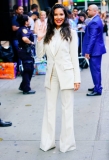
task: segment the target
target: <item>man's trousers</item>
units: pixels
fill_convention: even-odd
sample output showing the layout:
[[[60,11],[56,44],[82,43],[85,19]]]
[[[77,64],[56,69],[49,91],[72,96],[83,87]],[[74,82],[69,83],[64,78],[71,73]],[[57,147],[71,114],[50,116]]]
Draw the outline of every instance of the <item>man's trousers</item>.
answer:
[[[101,67],[102,55],[99,56],[92,57],[91,56],[89,61],[90,65],[90,69],[92,77],[92,78],[94,85],[94,92],[96,92],[102,94],[102,90],[101,79],[102,81],[101,76]]]
[[[51,78],[51,89],[46,88],[46,102],[44,112],[43,123],[42,127],[42,131],[40,147],[42,150],[46,151],[50,149],[55,147],[55,129],[56,113],[56,109],[57,99],[60,87],[57,73],[55,68],[54,66],[53,72]],[[60,90],[61,94],[62,112],[62,121],[60,139],[60,151],[63,152],[64,152],[76,149],[74,133],[73,120],[73,109],[74,103],[73,105],[74,100],[73,95],[73,89],[69,89],[67,90]]]

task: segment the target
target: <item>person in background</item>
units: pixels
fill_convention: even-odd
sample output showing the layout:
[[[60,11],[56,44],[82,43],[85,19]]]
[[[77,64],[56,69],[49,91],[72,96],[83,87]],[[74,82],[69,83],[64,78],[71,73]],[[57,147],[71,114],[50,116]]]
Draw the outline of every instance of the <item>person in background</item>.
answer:
[[[39,13],[37,12],[33,12],[31,16],[30,18],[29,16],[30,24],[30,30],[33,32],[34,36],[34,43],[36,44],[37,39],[37,35],[35,34],[34,33],[34,29],[35,21],[38,20],[39,16]],[[35,47],[33,50],[34,58],[36,58],[36,54]],[[36,72],[36,68],[33,73],[33,77],[36,75],[35,70]],[[35,68],[35,63],[34,66]]]
[[[31,6],[31,10],[32,11],[28,12],[28,15],[30,18],[33,12],[38,12],[38,8],[39,8],[37,4],[32,4]]]
[[[46,15],[47,18],[49,14],[51,10],[51,8],[50,7],[46,7],[45,9]]]
[[[103,22],[103,36],[105,47],[106,45],[106,36],[108,36],[108,28],[107,21],[105,19]]]
[[[35,35],[36,34],[38,33],[38,29],[39,31],[42,27],[47,26],[46,12],[44,11],[40,11],[39,15],[39,19],[35,22],[34,31]]]
[[[30,29],[33,33],[34,31],[34,29],[35,21],[38,20],[39,16],[39,13],[37,12],[33,12],[31,16],[30,17]]]
[[[78,56],[81,56],[82,52],[81,54],[82,50],[82,44],[85,30],[86,25],[85,22],[86,16],[84,12],[82,12],[77,15],[79,16],[77,25],[78,31],[79,42],[78,51]]]
[[[17,17],[20,15],[22,15],[24,11],[22,6],[17,6],[16,4],[15,9],[15,16],[14,14],[11,20],[12,24],[12,45],[14,53],[14,61],[17,62],[17,75],[19,71],[19,66],[21,62],[20,61],[17,54],[18,46],[17,31],[18,30],[20,26],[18,22],[17,21]]]
[[[12,126],[12,123],[10,122],[6,122],[0,119],[0,127],[7,127]],[[1,101],[0,104],[1,106]]]
[[[85,31],[86,23],[85,25],[86,16],[84,12],[82,12],[77,15],[79,16],[77,26],[79,31]]]
[[[73,15],[74,22],[77,24],[78,22],[78,17],[79,19],[78,14],[78,9],[76,8],[74,8],[72,13]]]
[[[80,72],[78,58],[78,40],[76,31],[71,29],[70,25],[68,21],[68,16],[66,8],[62,5],[61,4],[57,4],[52,7],[52,8],[50,13],[48,17],[47,26],[42,26],[39,31],[38,29],[37,54],[38,58],[39,58],[43,57],[46,52],[47,58],[47,69],[45,81],[46,95],[46,101],[43,120],[41,139],[40,148],[44,151],[50,150],[51,149],[55,147],[55,129],[56,107],[58,96],[60,91],[61,95],[62,107],[62,125],[60,139],[60,151],[63,152],[74,150],[76,147],[73,124],[73,113],[74,99],[73,97],[74,91],[78,90],[80,86]]]
[[[77,30],[77,26],[75,22],[72,18],[72,12],[69,10],[67,10],[69,21],[70,27],[75,30]]]
[[[85,12],[86,17],[85,22],[86,27],[87,26],[91,20],[88,16],[88,11],[87,13],[88,10],[88,8]]]
[[[26,15],[22,15],[18,16],[17,20],[20,25],[20,27],[17,32],[17,36],[19,44],[18,53],[19,58],[22,60],[23,69],[22,76],[22,81],[19,87],[19,90],[23,91],[23,94],[35,94],[35,91],[33,90],[31,90],[30,83],[33,73],[34,69],[34,57],[33,53],[34,45],[34,36],[32,32],[29,27],[30,26],[29,17]]]
[[[103,38],[105,46],[106,46],[106,36],[108,32],[108,28],[106,20],[106,13],[101,13],[101,11],[99,11],[98,14],[100,16],[103,26]]]
[[[18,5],[16,3],[13,7],[12,12],[12,16],[15,16],[16,14],[16,9]]]
[[[103,39],[103,25],[99,15],[98,14],[98,7],[95,5],[90,5],[88,8],[88,15],[91,20],[87,26],[86,25],[85,34],[83,40],[83,45],[82,50],[83,56],[85,56],[89,61],[90,69],[92,78],[94,85],[94,87],[93,88],[89,88],[88,91],[91,91],[91,93],[87,93],[86,96],[98,96],[102,95],[101,73],[101,69],[102,55],[107,52],[106,51]]]

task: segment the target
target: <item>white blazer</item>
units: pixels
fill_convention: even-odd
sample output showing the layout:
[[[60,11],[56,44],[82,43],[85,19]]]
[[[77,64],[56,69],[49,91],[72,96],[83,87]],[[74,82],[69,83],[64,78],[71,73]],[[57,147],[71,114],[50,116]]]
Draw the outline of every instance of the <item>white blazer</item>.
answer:
[[[72,40],[73,41],[68,40],[68,41],[62,39],[60,35],[58,39],[57,38],[57,42],[55,48],[55,54],[53,54],[53,50],[52,45],[51,43],[47,44],[44,44],[44,39],[41,39],[43,40],[37,42],[37,54],[38,58],[42,58],[45,54],[46,52],[47,58],[47,70],[45,80],[45,87],[49,88],[50,90],[51,86],[50,81],[52,73],[52,70],[55,64],[56,69],[60,84],[60,88],[61,90],[68,89],[73,89],[74,87],[74,83],[80,83],[80,72],[78,58],[78,41],[77,34],[75,30],[71,30]]]

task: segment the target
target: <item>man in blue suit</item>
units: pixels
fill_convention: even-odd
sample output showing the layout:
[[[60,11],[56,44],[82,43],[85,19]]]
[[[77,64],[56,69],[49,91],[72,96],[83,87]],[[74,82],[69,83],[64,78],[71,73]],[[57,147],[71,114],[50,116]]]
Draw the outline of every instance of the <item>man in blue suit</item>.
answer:
[[[83,52],[82,50],[83,56],[85,56],[88,60],[89,58],[90,69],[92,77],[93,82],[95,87],[87,90],[92,92],[85,95],[90,96],[98,96],[102,94],[101,76],[101,68],[102,54],[106,53],[106,51],[103,39],[103,25],[101,20],[98,14],[98,7],[95,5],[90,5],[88,8],[88,15],[90,19],[90,21],[87,26],[86,28],[84,37],[83,42],[83,48],[82,46]]]

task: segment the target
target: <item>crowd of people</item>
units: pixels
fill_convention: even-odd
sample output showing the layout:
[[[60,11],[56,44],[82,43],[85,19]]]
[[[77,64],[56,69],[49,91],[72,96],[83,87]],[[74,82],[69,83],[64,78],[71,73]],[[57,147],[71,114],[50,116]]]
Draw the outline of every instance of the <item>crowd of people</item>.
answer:
[[[78,8],[74,8],[72,11],[68,9],[67,8],[68,17],[70,25],[71,28],[77,31],[78,35],[78,56],[81,56],[82,52],[82,45],[85,29],[89,22],[90,22],[90,17],[89,19],[87,11],[83,12],[83,11],[78,10]],[[31,8],[30,12],[26,13],[29,17],[30,25],[30,29],[34,34],[35,41],[36,43],[36,38],[37,32],[40,27],[46,25],[47,27],[47,18],[51,10],[51,8],[49,7],[45,8],[45,10],[43,10],[39,11],[39,9],[38,5],[34,4],[31,7]],[[19,66],[21,62],[20,61],[18,58],[17,50],[18,48],[18,42],[16,34],[19,27],[19,23],[17,21],[17,17],[20,15],[24,14],[24,11],[22,6],[20,6],[14,5],[13,9],[12,20],[12,44],[14,52],[14,61],[17,61],[18,66],[17,70],[19,71]],[[106,44],[106,36],[108,36],[108,27],[107,23],[108,15],[105,14],[107,13],[101,13],[99,9],[98,14],[102,20],[103,26],[103,35],[105,46]]]
[[[81,82],[79,65],[78,56],[83,56],[89,60],[91,74],[93,82],[94,87],[87,90],[91,92],[86,94],[88,96],[98,96],[102,95],[102,84],[101,71],[102,55],[106,53],[105,42],[105,37],[107,33],[108,29],[106,21],[106,16],[100,13],[98,7],[95,5],[90,5],[86,12],[78,12],[78,8],[74,8],[72,12],[61,4],[57,3],[51,8],[49,7],[42,11],[38,12],[38,6],[34,4],[31,8],[31,11],[27,14],[23,14],[23,6],[14,6],[14,13],[12,17],[12,26],[13,36],[12,43],[14,50],[15,56],[18,66],[22,63],[23,67],[22,76],[22,81],[19,88],[24,94],[35,94],[35,91],[31,89],[30,84],[34,68],[34,57],[37,56],[40,60],[46,53],[47,61],[47,67],[45,80],[46,98],[43,121],[41,139],[40,147],[44,152],[55,147],[55,129],[56,107],[58,94],[60,89],[61,96],[62,108],[62,125],[60,139],[60,151],[65,152],[73,150],[76,148],[73,123],[73,115],[74,97],[73,99],[74,91],[78,90]],[[37,41],[33,40],[37,35]],[[81,40],[80,33],[83,32]],[[81,42],[82,44],[82,49],[81,46]]]

